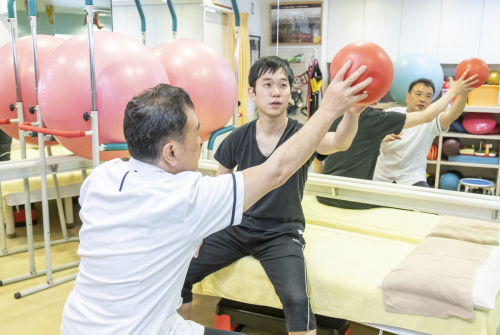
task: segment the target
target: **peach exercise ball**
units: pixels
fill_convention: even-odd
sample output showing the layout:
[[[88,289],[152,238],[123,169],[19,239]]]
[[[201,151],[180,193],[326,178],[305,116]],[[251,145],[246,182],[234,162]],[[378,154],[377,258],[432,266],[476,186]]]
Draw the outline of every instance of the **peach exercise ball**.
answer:
[[[202,141],[208,140],[212,132],[225,126],[234,114],[238,99],[238,93],[235,75],[230,65],[224,57],[213,48],[199,41],[188,39],[174,39],[160,44],[152,49],[155,56],[160,60],[168,75],[171,85],[183,88],[187,91],[195,107],[194,111],[201,125],[200,134]]]
[[[16,48],[18,64],[18,75],[20,95],[23,106],[24,122],[36,122],[36,114],[29,114],[29,106],[36,107],[35,81],[32,42],[31,36],[25,36],[16,40]],[[0,48],[0,119],[17,119],[17,110],[11,111],[9,107],[11,103],[15,105],[17,101],[15,81],[14,64],[12,54],[11,43],[8,43]],[[40,79],[40,74],[48,58],[58,46],[64,42],[64,40],[55,36],[45,35],[37,35],[38,75]],[[19,139],[19,131],[16,123],[0,126],[3,131],[15,139]],[[25,137],[27,144],[38,145],[38,139],[34,137]],[[58,143],[54,141],[46,141],[44,145],[53,145]]]
[[[99,143],[124,143],[123,125],[124,113],[127,104],[136,94],[162,83],[169,83],[168,77],[162,65],[147,47],[133,38],[116,32],[94,32],[96,99],[98,112],[99,134]],[[71,38],[60,45],[48,59],[41,73],[40,82],[39,100],[42,117],[48,128],[68,131],[91,130],[91,121],[85,121],[83,117],[85,112],[91,112],[91,95],[88,38],[86,33]],[[57,137],[58,142],[77,155],[90,159],[92,155],[91,136],[77,138]],[[102,151],[99,160],[107,160],[129,156],[128,151]]]

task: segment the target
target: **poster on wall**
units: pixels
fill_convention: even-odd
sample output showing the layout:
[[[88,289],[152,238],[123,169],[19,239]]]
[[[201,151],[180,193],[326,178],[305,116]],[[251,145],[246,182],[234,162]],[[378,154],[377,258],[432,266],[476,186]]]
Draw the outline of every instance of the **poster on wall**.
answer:
[[[250,46],[251,56],[251,65],[253,65],[260,57],[260,37],[258,36],[249,35]]]
[[[291,3],[280,3],[279,8],[279,22],[278,19],[278,5],[275,3],[270,5],[270,45],[276,45],[277,41],[281,44],[288,45],[307,44],[322,45],[322,2],[307,2],[303,3],[297,2]]]

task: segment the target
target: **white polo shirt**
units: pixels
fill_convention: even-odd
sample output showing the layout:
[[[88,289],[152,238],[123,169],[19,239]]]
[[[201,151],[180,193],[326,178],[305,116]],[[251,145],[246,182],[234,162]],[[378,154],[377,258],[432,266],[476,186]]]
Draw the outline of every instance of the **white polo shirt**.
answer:
[[[82,225],[78,253],[82,258],[74,289],[70,294],[64,308],[61,329],[62,335],[93,334],[105,335],[146,334],[168,334],[176,318],[176,310],[180,306],[181,292],[189,265],[200,240],[230,225],[238,225],[243,217],[244,183],[241,172],[214,177],[203,177],[199,172],[184,172],[173,175],[155,166],[131,159],[129,163],[116,159],[98,166],[83,183],[80,197]]]
[[[433,141],[440,133],[449,130],[442,130],[439,122],[440,114],[433,121],[406,129],[403,129],[402,139],[386,143],[382,143],[381,148],[381,153],[378,158],[373,180],[377,181],[390,182],[394,181],[399,184],[408,185],[412,185],[420,181],[426,181],[426,176],[427,156]],[[394,111],[406,114],[406,107],[395,107],[386,110],[385,112]]]

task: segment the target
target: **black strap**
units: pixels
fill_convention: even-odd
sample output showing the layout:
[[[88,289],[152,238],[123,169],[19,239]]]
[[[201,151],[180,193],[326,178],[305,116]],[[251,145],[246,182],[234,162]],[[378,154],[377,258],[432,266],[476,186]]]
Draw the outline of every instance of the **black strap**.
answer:
[[[127,171],[124,176],[121,183],[119,191],[120,192],[122,191],[123,185],[126,177],[130,171]]]
[[[235,177],[234,173],[231,173],[233,181],[233,204],[232,213],[231,217],[230,226],[232,226],[234,222],[235,213],[236,199],[237,201],[236,197],[237,189]]]

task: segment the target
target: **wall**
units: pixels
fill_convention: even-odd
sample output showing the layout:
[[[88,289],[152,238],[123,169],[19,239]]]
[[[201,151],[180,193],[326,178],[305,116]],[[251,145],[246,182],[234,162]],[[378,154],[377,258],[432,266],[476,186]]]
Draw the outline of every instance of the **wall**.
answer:
[[[387,52],[393,61],[406,54],[414,52],[424,52],[439,60],[443,64],[457,64],[464,59],[470,57],[478,57],[491,64],[500,64],[500,44],[493,41],[500,41],[500,31],[497,24],[500,13],[500,1],[496,0],[360,0],[329,0],[330,6],[328,17],[330,24],[330,32],[328,40],[328,58],[330,59],[346,44],[357,41],[370,41],[378,44]]]
[[[172,19],[167,4],[148,5],[142,5],[146,21],[146,45],[151,48],[158,44],[172,39]],[[203,41],[203,8],[198,4],[174,4],[174,8],[176,13],[178,23],[177,28],[177,38],[188,38]],[[135,5],[123,4],[119,2],[113,1],[113,29],[114,31],[126,34],[142,42],[141,25],[140,17]]]

